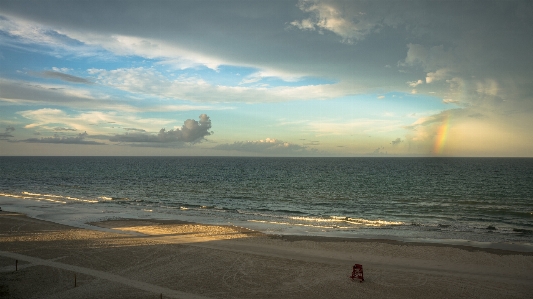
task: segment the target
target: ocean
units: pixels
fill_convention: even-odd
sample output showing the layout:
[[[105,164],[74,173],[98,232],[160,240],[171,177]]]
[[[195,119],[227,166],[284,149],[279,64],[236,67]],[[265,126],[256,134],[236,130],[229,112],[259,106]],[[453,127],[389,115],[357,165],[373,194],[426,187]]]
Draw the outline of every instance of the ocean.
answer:
[[[203,223],[241,226],[272,234],[290,234],[362,238],[377,238],[423,242],[437,242],[492,247],[496,244],[523,246],[533,248],[533,159],[525,158],[260,158],[238,157],[0,157],[0,207],[5,210],[23,212],[37,218],[83,227],[85,222],[122,218],[150,218],[183,220]]]

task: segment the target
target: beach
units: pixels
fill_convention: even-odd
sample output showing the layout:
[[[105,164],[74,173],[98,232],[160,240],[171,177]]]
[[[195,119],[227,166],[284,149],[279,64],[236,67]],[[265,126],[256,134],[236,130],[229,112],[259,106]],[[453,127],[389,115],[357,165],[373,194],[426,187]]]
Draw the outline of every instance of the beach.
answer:
[[[533,292],[533,254],[500,250],[432,244],[408,243],[383,240],[327,238],[323,237],[268,235],[235,226],[205,225],[180,221],[147,219],[122,219],[90,223],[95,229],[83,229],[27,217],[23,214],[3,211],[0,216],[0,298],[429,298],[529,298]],[[363,265],[365,282],[349,279],[354,263]]]

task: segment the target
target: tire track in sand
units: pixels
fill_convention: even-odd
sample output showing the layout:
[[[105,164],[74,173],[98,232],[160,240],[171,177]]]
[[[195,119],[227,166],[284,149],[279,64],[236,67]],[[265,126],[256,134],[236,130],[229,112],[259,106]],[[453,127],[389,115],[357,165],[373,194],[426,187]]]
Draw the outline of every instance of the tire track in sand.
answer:
[[[115,282],[131,287],[156,294],[162,294],[166,297],[184,299],[211,299],[211,298],[199,295],[179,291],[136,280],[129,279],[125,277],[101,271],[83,267],[76,266],[39,258],[5,251],[0,251],[0,255],[9,258],[26,261],[34,264],[52,267],[74,272],[80,273]]]

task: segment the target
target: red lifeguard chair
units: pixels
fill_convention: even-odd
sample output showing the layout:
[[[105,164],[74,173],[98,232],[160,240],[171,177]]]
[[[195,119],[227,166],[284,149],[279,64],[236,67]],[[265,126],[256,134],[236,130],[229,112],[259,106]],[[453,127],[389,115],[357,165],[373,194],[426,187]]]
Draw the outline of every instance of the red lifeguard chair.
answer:
[[[363,270],[363,268],[361,264],[356,264],[353,266],[353,270],[352,273],[350,277],[353,280],[351,281],[355,281],[355,279],[359,279],[361,283],[362,282],[364,281]]]

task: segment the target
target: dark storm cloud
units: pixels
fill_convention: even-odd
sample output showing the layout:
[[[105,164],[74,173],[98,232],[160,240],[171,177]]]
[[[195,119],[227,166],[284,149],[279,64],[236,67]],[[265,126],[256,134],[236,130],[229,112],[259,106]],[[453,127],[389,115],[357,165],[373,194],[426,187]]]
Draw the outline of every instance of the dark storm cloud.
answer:
[[[167,130],[163,127],[157,135],[150,134],[142,132],[127,133],[121,135],[117,135],[109,139],[109,140],[113,142],[136,143],[195,143],[201,141],[206,136],[211,135],[210,128],[211,130],[211,119],[205,114],[201,114],[198,121],[191,119],[187,119],[182,127],[175,130]]]
[[[80,45],[92,45],[113,58],[134,57],[155,61],[160,66],[184,60],[183,69],[204,66],[214,69],[230,66],[246,67],[269,76],[284,78],[316,78],[324,82],[333,82],[326,90],[336,98],[368,93],[405,92],[434,97],[440,101],[468,111],[469,115],[486,117],[455,117],[453,125],[469,124],[473,120],[483,120],[483,128],[500,127],[509,124],[525,131],[533,126],[533,84],[533,57],[530,52],[533,47],[533,2],[527,0],[487,1],[431,1],[423,0],[401,1],[360,0],[216,1],[12,1],[0,1],[0,9],[4,26],[3,34],[22,44],[48,49],[49,53],[76,56]],[[202,88],[187,81],[172,85],[160,80],[162,73],[154,71],[149,77],[145,68],[114,69],[113,63],[106,70],[89,73],[99,84],[149,96],[162,96],[175,99],[221,102],[237,99],[243,102],[263,102],[274,97],[278,101],[289,101],[301,95],[304,100],[322,94],[293,89],[266,96],[275,89],[250,89],[206,84],[209,80],[201,77]],[[0,80],[0,99],[11,102],[38,103],[46,100],[50,103],[94,107],[90,100],[72,101],[68,90],[45,89],[37,86],[20,86]],[[169,143],[186,140],[181,129],[151,134],[133,131],[113,137],[117,142]],[[444,118],[436,109],[403,129],[418,130],[417,141],[434,136],[433,127]],[[80,80],[59,72],[51,72],[46,76],[73,83]],[[32,34],[37,27],[41,28],[37,35]],[[415,139],[402,138],[409,143]],[[326,88],[320,83],[314,87]]]
[[[100,37],[113,36],[144,38],[150,46],[155,32],[158,40],[192,53],[197,53],[224,63],[278,70],[283,73],[334,78],[340,81],[358,82],[351,92],[356,93],[388,86],[395,90],[412,91],[406,83],[424,79],[427,73],[435,73],[442,67],[447,67],[449,76],[460,75],[464,78],[481,78],[489,76],[511,82],[500,87],[508,89],[512,87],[531,90],[530,80],[533,61],[528,49],[533,48],[533,27],[529,16],[533,11],[532,1],[432,1],[430,6],[425,0],[403,1],[369,1],[301,0],[297,1],[161,1],[156,5],[151,1],[132,1],[127,5],[122,1],[75,1],[66,6],[64,1],[4,1],[0,6],[3,12],[74,32],[80,40],[86,39],[85,43],[98,44]],[[107,45],[110,50],[122,54],[115,46]],[[91,32],[100,36],[92,40]],[[399,67],[385,69],[386,65]]]

